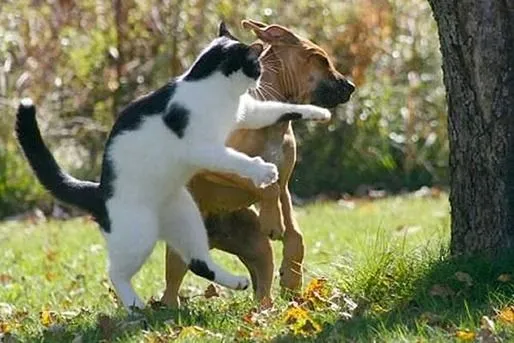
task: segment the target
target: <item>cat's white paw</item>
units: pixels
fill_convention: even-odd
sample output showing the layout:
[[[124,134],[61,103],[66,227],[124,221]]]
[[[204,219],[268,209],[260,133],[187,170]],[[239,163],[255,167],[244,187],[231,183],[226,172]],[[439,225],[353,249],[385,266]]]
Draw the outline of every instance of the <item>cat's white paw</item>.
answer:
[[[331,118],[331,112],[327,109],[311,105],[308,105],[307,110],[305,114],[304,119],[308,119],[313,120],[325,122],[325,121],[329,121]]]
[[[253,167],[250,173],[250,179],[252,180],[256,187],[264,188],[274,183],[278,180],[278,170],[275,164],[270,163],[266,162],[260,157],[254,157],[253,160]]]
[[[249,287],[250,283],[249,279],[246,277],[241,276],[237,276],[236,278],[235,276],[235,283],[233,289],[238,290],[245,290]]]

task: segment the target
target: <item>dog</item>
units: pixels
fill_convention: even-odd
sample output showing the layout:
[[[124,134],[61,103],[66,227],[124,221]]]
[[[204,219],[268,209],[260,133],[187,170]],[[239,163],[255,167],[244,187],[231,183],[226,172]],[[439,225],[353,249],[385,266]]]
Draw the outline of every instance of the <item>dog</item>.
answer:
[[[238,176],[204,172],[196,175],[188,185],[203,215],[208,232],[210,247],[236,255],[249,271],[256,300],[270,298],[274,267],[273,254],[270,239],[281,239],[283,244],[283,258],[280,270],[280,286],[286,290],[295,291],[301,288],[303,277],[302,265],[304,256],[304,243],[302,234],[294,218],[291,196],[288,185],[296,160],[296,143],[290,120],[259,130],[240,130],[233,132],[226,144],[251,156],[260,156],[279,167],[279,182],[264,189],[259,189]],[[299,36],[282,26],[274,24],[269,25],[253,20],[242,20],[243,29],[252,30],[259,40],[267,45],[261,60],[264,68],[261,80],[262,89],[253,95],[261,99],[278,100],[302,104],[314,104],[328,109],[348,101],[355,88],[351,81],[338,72],[330,58],[323,49],[310,41]],[[188,267],[170,248],[166,250],[166,289],[161,301],[171,307],[179,306],[178,291]],[[258,213],[253,206],[256,202],[261,206]]]

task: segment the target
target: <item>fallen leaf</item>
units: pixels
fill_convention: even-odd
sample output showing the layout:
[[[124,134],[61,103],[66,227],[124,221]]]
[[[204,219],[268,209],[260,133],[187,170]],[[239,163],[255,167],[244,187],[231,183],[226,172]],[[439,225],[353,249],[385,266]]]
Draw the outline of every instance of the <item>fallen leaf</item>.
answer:
[[[481,321],[480,319],[481,329],[486,329],[492,332],[495,332],[495,325],[493,321],[488,317],[486,316],[482,316]]]
[[[204,292],[204,296],[207,300],[208,299],[215,297],[219,297],[220,295],[217,288],[214,284],[210,283]]]
[[[49,249],[45,251],[45,255],[48,261],[55,261],[57,259],[57,255],[58,255],[57,251],[51,250],[53,249]]]
[[[2,285],[6,285],[12,283],[13,279],[14,280],[10,275],[6,274],[0,274],[0,284]]]
[[[481,325],[480,324],[480,329],[476,337],[477,340],[482,343],[495,343],[500,342],[500,338],[495,335],[495,325],[493,321],[489,318],[487,316],[483,316],[480,321]]]
[[[304,309],[300,307],[296,306],[292,307],[286,311],[284,320],[286,324],[291,325],[308,318],[308,312]]]
[[[458,339],[462,341],[472,341],[474,340],[476,335],[475,333],[468,330],[458,330],[457,332],[456,330],[455,337]]]
[[[6,318],[10,317],[14,314],[15,310],[14,306],[8,303],[0,303],[0,317],[2,317]]]
[[[473,281],[472,277],[469,274],[462,272],[459,271],[454,274],[456,279],[461,282],[465,283],[468,287],[473,285]]]
[[[46,280],[49,281],[53,281],[56,277],[57,275],[55,273],[51,272],[47,272],[45,275]]]
[[[454,295],[455,293],[450,287],[446,285],[436,284],[435,285],[434,284],[428,293],[432,296],[438,296],[444,298],[446,298]]]
[[[298,331],[298,333],[309,336],[310,335],[318,333],[321,331],[321,327],[311,319],[307,319],[304,325],[302,325]]]
[[[504,283],[509,282],[512,280],[512,276],[513,275],[509,274],[503,273],[505,274],[501,274],[497,279],[499,281]]]
[[[509,324],[514,324],[514,307],[512,306],[508,306],[500,311],[497,316],[498,320],[499,320],[504,323]]]
[[[101,338],[107,340],[111,340],[117,327],[116,323],[113,319],[108,316],[104,314],[100,314],[97,318],[97,325],[100,330],[101,336]]]
[[[12,329],[12,328],[10,324],[6,322],[1,322],[0,320],[0,333],[10,333]]]
[[[47,310],[44,310],[40,312],[40,321],[42,325],[48,327],[52,325],[56,322],[57,318],[57,314],[55,312]]]
[[[259,306],[261,311],[263,310],[267,310],[273,308],[273,302],[271,298],[267,296],[265,296],[260,302],[260,306]]]

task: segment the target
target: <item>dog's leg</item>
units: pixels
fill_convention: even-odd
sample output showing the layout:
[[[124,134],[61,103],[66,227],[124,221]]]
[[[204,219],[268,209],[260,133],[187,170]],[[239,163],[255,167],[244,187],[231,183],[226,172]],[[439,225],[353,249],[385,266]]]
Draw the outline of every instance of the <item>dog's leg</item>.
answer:
[[[178,255],[172,249],[167,246],[166,249],[166,287],[165,291],[161,300],[164,304],[173,308],[177,308],[180,306],[180,302],[178,294],[182,281],[188,270],[188,267]]]
[[[238,256],[249,271],[252,277],[252,283],[254,291],[255,299],[260,302],[265,298],[270,298],[274,269],[273,253],[270,241],[267,236],[261,233],[259,228],[260,224],[256,211],[250,208],[245,208],[219,217],[213,225],[209,227],[209,236],[213,248],[222,250]]]
[[[168,205],[161,213],[161,236],[168,244],[182,259],[193,273],[231,289],[246,289],[249,284],[247,277],[237,276],[232,274],[222,268],[212,260],[209,251],[207,232],[199,211],[191,195],[184,187],[183,189],[170,200]]]
[[[280,269],[280,284],[282,288],[291,291],[297,291],[301,289],[303,278],[304,241],[303,236],[297,223],[294,217],[294,211],[288,185],[289,180],[292,174],[296,160],[296,146],[291,125],[290,123],[285,136],[290,136],[290,139],[285,139],[285,143],[283,146],[284,156],[284,160],[281,166],[280,173],[281,176],[279,181],[281,190],[280,197],[285,227],[283,242],[283,257]]]
[[[283,258],[280,270],[280,285],[285,289],[292,291],[298,291],[302,286],[304,250],[305,250],[303,236],[294,217],[291,197],[288,188],[286,187],[282,190],[281,197],[281,201],[284,218],[285,230],[283,240]]]
[[[241,107],[239,110],[237,129],[258,129],[272,125],[280,122],[292,120],[311,120],[328,121],[331,117],[331,112],[326,109],[312,105],[304,105],[283,103],[274,101],[260,101],[253,98],[250,95],[246,94],[242,96]]]
[[[275,183],[262,190],[259,195],[260,200],[259,204],[260,208],[259,216],[260,224],[260,230],[267,236],[273,240],[277,240],[282,238],[285,230],[285,226],[282,211],[280,197],[280,184]]]

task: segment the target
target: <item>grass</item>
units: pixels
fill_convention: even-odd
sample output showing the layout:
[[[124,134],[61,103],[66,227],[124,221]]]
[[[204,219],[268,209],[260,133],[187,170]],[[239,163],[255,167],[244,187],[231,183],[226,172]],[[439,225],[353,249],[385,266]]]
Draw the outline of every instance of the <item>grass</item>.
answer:
[[[0,223],[0,332],[10,332],[4,338],[13,337],[19,341],[78,342],[113,341],[126,342],[207,341],[237,341],[404,342],[426,342],[471,341],[488,336],[491,342],[514,340],[514,313],[509,306],[513,305],[514,283],[509,280],[514,273],[514,259],[509,255],[493,261],[482,258],[454,260],[447,257],[449,234],[449,214],[447,198],[417,198],[411,196],[340,204],[334,203],[313,205],[297,209],[297,217],[305,235],[307,249],[305,266],[307,287],[304,293],[293,302],[280,297],[278,286],[274,288],[275,301],[273,309],[258,312],[249,292],[233,292],[219,288],[219,297],[207,299],[203,294],[209,283],[190,275],[186,279],[181,293],[189,299],[178,312],[164,308],[155,303],[141,314],[129,316],[117,306],[107,281],[105,252],[101,235],[94,223],[82,218],[66,221],[35,222],[31,221]],[[158,299],[164,287],[164,246],[160,244],[134,281],[137,291],[146,299]],[[220,252],[214,252],[214,258],[231,270],[244,272],[242,265],[233,257]],[[486,315],[494,324],[494,329],[483,320]],[[276,242],[277,262],[280,257],[280,245]]]

